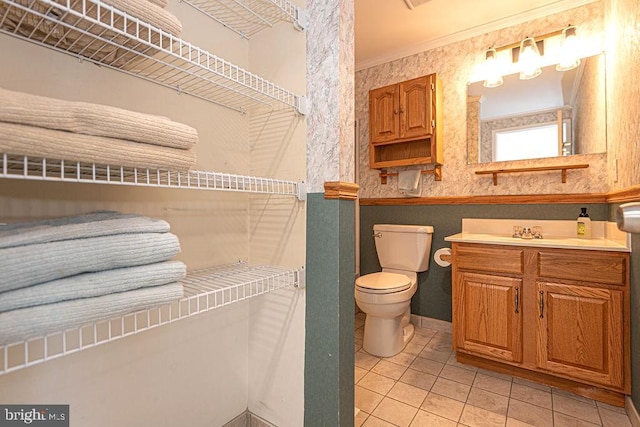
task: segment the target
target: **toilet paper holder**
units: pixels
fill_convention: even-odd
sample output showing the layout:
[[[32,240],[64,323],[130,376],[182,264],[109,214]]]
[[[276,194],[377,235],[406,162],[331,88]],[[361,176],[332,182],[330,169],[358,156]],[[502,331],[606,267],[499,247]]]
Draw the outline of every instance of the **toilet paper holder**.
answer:
[[[444,247],[435,251],[434,255],[434,259],[437,264],[442,267],[448,267],[451,265],[452,259],[451,248]]]

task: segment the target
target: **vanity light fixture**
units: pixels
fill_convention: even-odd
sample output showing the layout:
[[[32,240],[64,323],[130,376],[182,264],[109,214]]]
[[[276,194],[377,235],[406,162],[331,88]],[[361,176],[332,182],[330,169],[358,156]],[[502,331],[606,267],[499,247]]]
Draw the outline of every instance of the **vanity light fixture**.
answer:
[[[527,37],[520,43],[520,49],[518,63],[520,69],[520,73],[519,77],[521,80],[525,80],[534,78],[541,74],[542,71],[540,66],[541,58],[539,50],[535,40],[533,37]]]
[[[565,71],[573,69],[580,65],[580,60],[578,56],[578,39],[576,33],[576,27],[571,25],[570,25],[562,30],[562,35],[559,59],[561,61],[556,65],[556,70],[561,71]]]
[[[494,48],[491,48],[486,51],[485,58],[484,66],[485,76],[485,80],[482,86],[491,88],[493,87],[497,87],[503,84],[503,78],[501,74],[498,62],[496,58],[497,53]]]

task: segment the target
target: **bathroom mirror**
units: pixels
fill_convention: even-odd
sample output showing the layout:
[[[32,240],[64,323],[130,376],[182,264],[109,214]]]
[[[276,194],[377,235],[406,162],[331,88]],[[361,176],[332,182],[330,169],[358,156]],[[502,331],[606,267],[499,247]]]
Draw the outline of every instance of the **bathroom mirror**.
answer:
[[[542,74],[530,80],[520,80],[518,73],[504,76],[504,84],[493,88],[485,88],[482,81],[469,84],[467,100],[467,163],[480,163],[573,155],[577,154],[600,153],[606,151],[606,118],[605,65],[604,53],[597,55],[582,59],[579,67],[568,71],[556,71],[555,65],[542,68]]]

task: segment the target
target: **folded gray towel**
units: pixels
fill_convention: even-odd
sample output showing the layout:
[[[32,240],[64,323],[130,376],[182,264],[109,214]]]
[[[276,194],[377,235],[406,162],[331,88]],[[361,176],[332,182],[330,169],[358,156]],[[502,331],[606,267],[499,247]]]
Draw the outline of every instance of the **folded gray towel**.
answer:
[[[137,214],[126,214],[110,211],[97,211],[80,215],[68,216],[46,220],[8,224],[0,226],[0,248],[4,248],[32,244],[74,239],[120,234],[139,233],[164,233],[170,231],[170,225],[164,220],[142,216]]]
[[[82,298],[89,298],[119,292],[123,292],[146,287],[158,286],[179,281],[186,276],[186,266],[181,261],[167,261],[147,265],[121,268],[92,273],[85,273],[10,291],[0,293],[0,312]]]
[[[177,282],[165,285],[149,287],[91,298],[78,299],[26,308],[0,313],[0,345],[5,345],[88,324],[116,317],[173,301],[183,296],[183,286]]]
[[[0,249],[0,292],[16,289],[87,272],[94,272],[131,266],[149,264],[168,260],[180,252],[180,247],[177,237],[170,233],[137,233],[135,234],[122,234],[29,245]]]

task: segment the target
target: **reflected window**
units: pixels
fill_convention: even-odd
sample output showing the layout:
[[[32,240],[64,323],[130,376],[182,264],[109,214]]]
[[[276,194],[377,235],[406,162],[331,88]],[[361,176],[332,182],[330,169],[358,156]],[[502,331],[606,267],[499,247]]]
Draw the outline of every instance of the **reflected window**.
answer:
[[[570,131],[569,120],[563,120],[562,139],[558,142],[558,124],[555,122],[493,131],[493,157],[492,161],[506,161],[560,156],[565,155],[572,154],[571,143],[566,141],[571,141],[569,133]]]

